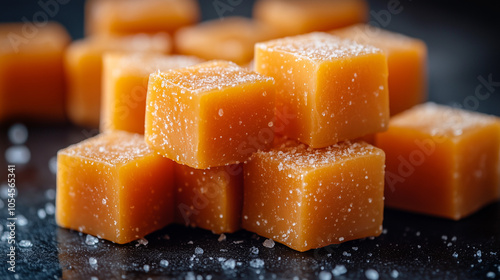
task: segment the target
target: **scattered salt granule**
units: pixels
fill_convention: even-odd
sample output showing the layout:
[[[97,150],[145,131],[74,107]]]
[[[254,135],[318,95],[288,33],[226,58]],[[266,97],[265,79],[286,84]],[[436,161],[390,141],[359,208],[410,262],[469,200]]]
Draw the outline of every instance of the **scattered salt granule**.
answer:
[[[186,243],[192,245],[193,243],[193,241],[189,241]]]
[[[392,278],[398,278],[399,276],[399,272],[396,270],[392,270],[390,274]]]
[[[162,259],[160,262],[160,266],[163,267],[168,267],[169,263],[168,260]]]
[[[446,241],[448,238],[446,235],[444,235],[440,238],[442,238],[442,240]]]
[[[229,260],[225,260],[222,264],[222,269],[225,270],[229,270],[234,269],[236,265],[236,261],[233,259],[227,259]]]
[[[479,258],[481,258],[482,254],[481,250],[479,250],[476,252],[476,256]]]
[[[139,245],[143,245],[145,246],[149,243],[147,239],[143,238],[139,239],[137,241],[136,247],[141,246]]]
[[[487,278],[495,278],[496,274],[495,276],[495,273],[490,271],[490,273],[489,271],[486,275]]]
[[[27,141],[28,137],[28,130],[25,125],[18,123],[11,126],[8,131],[8,137],[12,144],[23,144]]]
[[[223,116],[224,112],[222,108],[220,108],[218,112],[218,114],[221,118]]]
[[[346,267],[343,265],[336,265],[334,269],[332,271],[333,276],[335,276],[336,277],[346,273],[347,271]]]
[[[455,258],[458,258],[458,253],[455,252],[451,255]]]
[[[226,240],[226,235],[223,233],[219,236],[218,241],[221,242]]]
[[[53,203],[49,202],[48,201],[45,205],[45,211],[47,215],[54,215],[55,213],[55,207]]]
[[[273,248],[275,244],[275,242],[271,239],[267,239],[263,242],[263,246],[267,248]]]
[[[205,252],[204,251],[201,247],[196,247],[195,250],[195,254],[200,255],[201,255]]]
[[[98,243],[99,241],[99,239],[98,238],[93,236],[89,234],[86,237],[85,243],[88,245],[94,245]]]
[[[96,258],[92,257],[89,258],[89,263],[92,268],[97,269],[98,265]]]
[[[249,262],[250,266],[250,267],[260,269],[258,268],[263,268],[265,263],[262,259],[256,258],[258,259],[253,259]]]
[[[51,157],[48,163],[49,169],[52,174],[56,174],[57,172],[57,158],[58,157],[54,156],[52,157]]]
[[[318,275],[318,279],[321,280],[328,280],[332,279],[332,274],[330,272],[326,271],[321,271]]]
[[[234,244],[240,244],[244,242],[243,240],[238,240],[240,241],[233,241]]]
[[[22,226],[26,226],[28,223],[28,221],[25,216],[24,216],[20,214],[16,216],[17,220],[17,225]]]
[[[379,279],[379,275],[378,271],[377,271],[373,269],[368,269],[365,271],[365,275],[367,279],[371,280],[375,280]]]
[[[99,280],[98,277],[94,276],[93,276],[89,279],[94,280]]]
[[[259,249],[256,247],[254,246],[253,245],[250,249],[251,254],[258,255],[259,253]]]
[[[33,245],[31,241],[29,240],[22,240],[19,242],[19,246],[23,248],[31,248]]]
[[[54,200],[56,196],[56,190],[51,188],[52,189],[47,189],[45,192],[45,197],[49,200]]]
[[[22,145],[15,145],[17,146],[12,146],[6,149],[5,154],[5,158],[8,163],[13,164],[17,164],[21,165],[25,164],[29,162],[31,158],[31,154],[29,149],[26,146]]]
[[[150,268],[151,267],[147,264],[146,263],[143,267],[143,268],[145,272],[149,272]]]
[[[44,219],[46,218],[46,214],[47,214],[44,209],[38,209],[37,211],[37,215],[40,219]]]

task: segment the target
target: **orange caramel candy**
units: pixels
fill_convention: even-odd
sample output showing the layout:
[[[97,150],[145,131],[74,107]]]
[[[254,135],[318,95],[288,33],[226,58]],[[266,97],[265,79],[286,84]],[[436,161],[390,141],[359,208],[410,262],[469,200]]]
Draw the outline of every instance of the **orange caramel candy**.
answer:
[[[268,152],[258,152],[244,165],[244,195],[242,228],[284,244],[294,250],[303,251],[360,238],[379,235],[382,230],[384,199],[384,151],[363,142],[343,142],[321,149],[312,149],[303,144],[295,145],[283,144]]]
[[[248,18],[240,17],[228,17],[221,20],[218,19],[202,23],[198,25],[183,28],[176,33],[175,40],[176,51],[182,54],[197,56],[208,60],[215,59],[229,60],[240,65],[248,64],[253,58],[255,43],[268,40],[276,37],[275,33],[270,30],[267,26]]]
[[[65,59],[68,88],[67,105],[67,109],[70,120],[76,124],[84,126],[95,127],[99,127],[101,105],[102,75],[102,58],[104,53],[112,51],[131,52],[144,52],[169,53],[171,46],[170,37],[166,34],[149,35],[141,34],[139,35],[120,37],[91,37],[73,42],[66,51]]]
[[[141,135],[124,132],[115,132],[102,134],[66,148],[58,152],[56,211],[56,221],[59,226],[76,230],[103,238],[119,244],[124,244],[143,237],[148,234],[165,226],[174,221],[173,170],[173,162],[155,153],[147,147]]]
[[[376,134],[376,145],[385,151],[387,157],[386,166],[386,177],[385,202],[387,206],[410,211],[428,214],[457,220],[470,215],[484,206],[500,198],[500,118],[429,103],[414,107],[392,118],[387,132]]]
[[[16,120],[59,122],[65,120],[64,107],[64,82],[63,59],[64,51],[71,39],[64,28],[56,23],[51,22],[39,27],[29,23],[0,23],[0,123],[5,121]]]
[[[254,17],[279,32],[284,36],[296,35],[316,31],[325,31],[358,23],[366,22],[369,18],[368,11],[368,4],[366,0],[259,0],[255,5],[253,13]]]
[[[146,100],[147,87],[149,75],[156,71],[167,71],[171,69],[181,68],[203,62],[199,58],[187,56],[168,56],[160,54],[142,53],[112,53],[104,55],[103,66],[103,89],[101,110],[100,131],[115,130],[120,130],[143,134],[144,132]]]
[[[145,138],[149,146],[159,153],[179,163],[200,169],[242,162],[248,159],[255,150],[269,148],[274,137],[273,125],[275,102],[275,89],[273,79],[250,71],[231,62],[213,61],[163,73],[159,72],[150,74],[146,105],[146,115]]]
[[[353,40],[361,44],[369,44],[377,47],[383,50],[387,56],[389,76],[388,80],[390,104],[390,114],[394,115],[425,101],[427,96],[427,48],[425,43],[418,39],[409,37],[364,24],[360,24],[340,29],[334,30],[330,33],[336,36]]]
[[[165,32],[172,34],[179,28],[193,24],[199,20],[200,15],[200,11],[197,0],[143,0],[139,1],[135,0],[88,0],[86,6],[86,23],[85,27],[87,35],[103,34],[126,35],[141,33],[150,33]]]
[[[387,80],[388,75],[386,57],[380,49],[366,45],[361,45],[349,40],[343,40],[325,33],[313,33],[309,34],[275,40],[256,44],[255,67],[257,72],[274,78],[276,82],[276,105],[278,113],[286,111],[293,117],[284,120],[277,118],[276,130],[282,130],[287,137],[298,140],[314,148],[322,148],[344,140],[359,138],[366,135],[386,130],[389,117],[389,106]]]
[[[241,213],[243,194],[243,170],[241,165],[230,165],[219,167],[214,167],[207,169],[195,169],[185,165],[175,164],[174,169],[176,185],[175,202],[176,208],[176,222],[183,224],[210,230],[217,234],[234,232],[240,229]]]

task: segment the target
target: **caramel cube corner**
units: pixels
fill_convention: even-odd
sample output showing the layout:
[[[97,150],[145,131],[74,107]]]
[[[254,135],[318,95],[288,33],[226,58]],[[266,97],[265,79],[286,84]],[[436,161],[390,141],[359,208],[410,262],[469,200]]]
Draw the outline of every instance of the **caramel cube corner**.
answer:
[[[274,136],[273,126],[275,97],[274,80],[240,67],[233,63],[221,61],[212,61],[193,66],[166,72],[153,73],[149,79],[147,99],[145,135],[146,141],[151,148],[176,162],[200,169],[242,162],[248,159],[256,150],[269,148]]]
[[[76,230],[103,238],[119,244],[124,244],[143,237],[148,234],[165,226],[174,221],[173,170],[173,162],[155,153],[147,147],[142,135],[120,132],[102,134],[66,148],[58,152],[56,212],[56,221],[59,226]]]
[[[458,220],[473,213],[489,203],[498,200],[500,196],[500,118],[435,104],[427,103],[415,107],[392,118],[387,131],[376,135],[376,145],[385,151],[387,159],[386,164],[386,177],[385,204],[390,207]]]
[[[296,145],[283,144],[268,152],[258,152],[244,165],[244,196],[242,226],[245,229],[284,244],[292,249],[303,251],[360,238],[379,235],[382,230],[384,199],[384,151],[363,142],[343,142],[323,149],[313,149],[302,144]]]
[[[144,53],[109,53],[104,55],[103,66],[103,88],[101,110],[100,131],[119,130],[144,134],[146,101],[146,97],[149,75],[157,70],[164,71],[190,66],[204,61],[196,57],[175,55],[169,56],[160,54]]]
[[[349,40],[343,40],[325,33],[310,33],[256,44],[255,67],[257,72],[274,78],[276,82],[276,102],[277,112],[287,117],[277,117],[276,132],[300,141],[314,148],[322,148],[344,140],[355,139],[370,134],[386,130],[389,118],[389,106],[387,80],[388,74],[386,57],[380,49],[367,45],[361,45]]]

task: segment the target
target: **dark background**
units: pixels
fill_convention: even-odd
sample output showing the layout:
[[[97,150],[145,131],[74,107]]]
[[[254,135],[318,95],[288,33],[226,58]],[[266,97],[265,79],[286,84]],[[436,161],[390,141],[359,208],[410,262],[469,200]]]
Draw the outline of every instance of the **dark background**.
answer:
[[[476,87],[481,84],[477,77],[482,76],[487,80],[491,74],[491,80],[500,82],[500,1],[488,1],[484,0],[474,1],[432,1],[402,0],[398,1],[403,9],[399,14],[392,15],[386,24],[377,19],[375,15],[386,9],[390,0],[370,0],[371,21],[376,24],[381,23],[384,28],[422,39],[428,44],[429,54],[429,99],[438,103],[459,106],[472,110],[493,114],[500,115],[500,85],[495,87],[489,94],[483,89],[479,93],[480,99],[476,95]],[[60,10],[52,19],[60,22],[66,26],[74,39],[82,38],[83,34],[83,0],[58,0],[69,3],[60,6]],[[23,17],[31,20],[36,12],[41,10],[37,0],[0,0],[0,22],[21,21]],[[200,0],[203,20],[220,18],[214,6],[217,0]],[[231,11],[225,12],[223,16],[232,16],[236,15],[251,16],[251,10],[254,0],[244,0]],[[219,0],[221,2],[230,3],[226,0]],[[40,0],[44,3],[52,0]]]
[[[366,270],[375,269],[382,279],[390,279],[397,270],[399,279],[484,279],[488,277],[500,279],[500,202],[494,203],[472,215],[457,222],[433,217],[386,209],[384,215],[384,233],[375,239],[363,239],[300,253],[278,244],[271,249],[262,246],[263,239],[243,230],[227,236],[227,241],[217,242],[218,236],[208,231],[173,225],[147,236],[148,245],[136,247],[136,242],[124,245],[118,245],[102,240],[96,245],[85,244],[86,235],[56,227],[53,214],[46,212],[46,217],[40,217],[40,211],[54,205],[55,175],[49,166],[58,149],[80,141],[98,132],[72,126],[28,126],[29,138],[25,144],[31,152],[31,159],[27,164],[17,166],[16,173],[18,192],[16,213],[26,217],[26,225],[16,228],[16,240],[31,240],[33,247],[17,248],[17,277],[6,270],[5,256],[8,246],[3,237],[7,230],[4,223],[7,216],[4,151],[13,145],[7,136],[7,127],[1,129],[0,140],[0,222],[0,263],[0,279],[89,279],[94,276],[103,279],[206,279],[210,276],[217,279],[318,279],[322,271],[330,272],[338,265],[344,265],[347,272],[334,279],[366,279]],[[476,88],[481,84],[478,76],[500,82],[500,1],[433,1],[401,0],[402,13],[392,15],[385,28],[423,39],[429,46],[429,91],[431,100],[482,112],[500,115],[500,85],[492,88],[488,94],[484,88],[476,97]],[[29,20],[41,9],[37,0],[0,0],[0,22],[21,21],[24,17]],[[53,19],[65,24],[74,39],[83,37],[83,0],[68,0]],[[220,17],[214,7],[215,0],[201,0],[204,20]],[[253,1],[245,0],[232,11],[223,16],[245,15],[250,17]],[[373,15],[380,15],[380,11],[387,10],[388,0],[371,0],[372,22],[380,24]],[[223,270],[221,258],[237,260],[235,269]],[[261,269],[252,268],[250,264],[256,257],[266,262]],[[89,257],[95,257],[99,266],[94,268],[89,265]],[[204,249],[203,255],[193,255],[196,247]],[[162,259],[169,260],[169,267],[159,266]],[[260,249],[257,255],[249,253],[253,247]]]

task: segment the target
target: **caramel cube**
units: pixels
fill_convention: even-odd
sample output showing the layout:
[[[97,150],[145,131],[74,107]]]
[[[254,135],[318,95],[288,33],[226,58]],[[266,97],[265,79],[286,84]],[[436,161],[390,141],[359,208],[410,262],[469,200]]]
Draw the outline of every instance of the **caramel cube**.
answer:
[[[427,96],[427,69],[426,71],[427,51],[426,44],[422,41],[418,39],[409,37],[364,24],[360,24],[340,29],[334,30],[330,33],[336,36],[353,40],[361,44],[369,44],[377,47],[383,50],[387,56],[389,76],[388,80],[390,105],[390,114],[395,115],[425,101]]]
[[[50,22],[40,27],[29,23],[0,23],[0,122],[11,120],[45,121],[49,122],[56,121],[63,121],[65,117],[64,110],[64,82],[63,59],[64,50],[69,43],[70,37],[64,28],[56,23]]]
[[[274,80],[240,67],[233,63],[221,61],[212,61],[163,73],[159,72],[150,74],[147,97],[145,136],[147,144],[157,152],[179,163],[198,169],[220,166],[242,162],[248,159],[255,150],[269,148],[274,136],[273,126],[275,97]]]
[[[368,12],[368,3],[364,0],[259,0],[255,5],[253,14],[256,19],[266,24],[270,27],[278,31],[284,36],[296,35],[316,31],[325,31],[367,21],[369,17]]]
[[[384,200],[384,151],[363,142],[343,142],[323,149],[313,149],[304,145],[290,145],[284,144],[268,152],[258,152],[244,165],[244,195],[242,227],[265,237],[270,238],[298,251],[303,251],[360,238],[380,235],[382,227]]]
[[[430,103],[426,103],[415,107],[392,118],[387,132],[376,134],[376,145],[385,151],[387,157],[386,166],[386,179],[385,202],[387,206],[410,211],[428,214],[457,220],[471,214],[500,197],[500,118]]]
[[[95,127],[99,127],[101,104],[102,58],[104,53],[113,51],[130,52],[145,52],[168,53],[171,47],[171,43],[168,35],[164,34],[148,35],[143,34],[134,36],[118,37],[91,37],[73,42],[66,51],[65,60],[68,88],[67,105],[67,109],[70,120],[76,124],[84,126]]]
[[[129,35],[139,33],[150,33],[165,32],[172,34],[179,28],[193,24],[199,20],[200,14],[200,10],[197,1],[193,0],[122,0],[118,1],[114,0],[88,0],[86,6],[85,30],[87,35],[105,34],[106,35]]]
[[[349,40],[343,40],[325,33],[312,33],[293,37],[289,37],[256,44],[255,67],[257,72],[274,78],[276,82],[276,106],[278,112],[288,112],[289,118],[277,118],[276,128],[282,130],[284,135],[307,144],[314,148],[322,148],[344,140],[355,139],[370,134],[386,130],[389,117],[389,106],[387,80],[388,74],[386,57],[380,49],[367,45],[361,45]]]
[[[185,165],[175,164],[174,167],[176,186],[175,198],[176,212],[176,222],[194,227],[198,227],[209,230],[217,234],[234,232],[240,229],[241,214],[243,195],[243,172],[242,165],[231,165],[220,167],[214,167],[206,169],[195,169]]]
[[[148,148],[141,135],[124,132],[114,132],[102,134],[66,148],[58,152],[56,212],[56,221],[59,226],[76,230],[103,238],[119,244],[124,244],[143,237],[148,234],[174,221],[173,170],[173,162],[155,153]]]
[[[240,65],[248,64],[253,58],[255,43],[272,39],[276,36],[268,27],[251,19],[240,17],[230,17],[220,20],[218,19],[202,23],[198,25],[183,28],[176,33],[175,40],[176,51],[182,54],[197,56],[208,60],[215,59],[229,60]]]
[[[100,131],[115,130],[121,130],[136,133],[144,134],[145,119],[146,97],[148,80],[150,74],[158,70],[163,71],[190,66],[202,62],[200,58],[184,56],[166,56],[161,54],[141,53],[112,53],[104,55],[103,66],[103,87]]]

